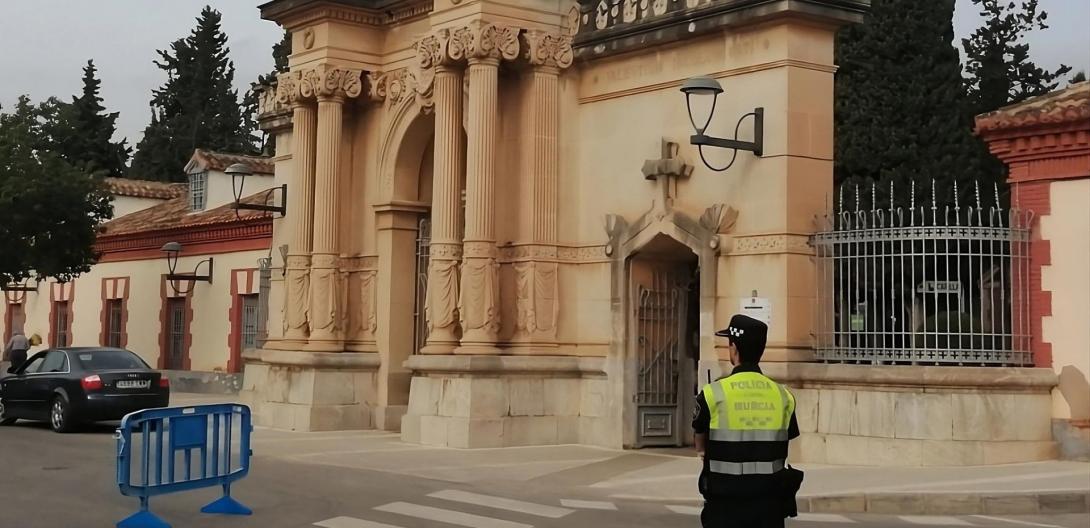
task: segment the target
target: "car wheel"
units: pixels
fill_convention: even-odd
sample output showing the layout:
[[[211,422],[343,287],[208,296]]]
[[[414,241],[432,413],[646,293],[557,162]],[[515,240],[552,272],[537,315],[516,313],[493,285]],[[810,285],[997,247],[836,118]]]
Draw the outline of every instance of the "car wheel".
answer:
[[[5,412],[5,408],[2,399],[0,399],[0,426],[6,426],[14,424],[17,420],[17,418],[6,417]]]
[[[63,395],[57,395],[52,402],[50,409],[50,424],[52,429],[58,433],[67,433],[74,431],[74,420],[71,414],[71,409],[68,401]]]

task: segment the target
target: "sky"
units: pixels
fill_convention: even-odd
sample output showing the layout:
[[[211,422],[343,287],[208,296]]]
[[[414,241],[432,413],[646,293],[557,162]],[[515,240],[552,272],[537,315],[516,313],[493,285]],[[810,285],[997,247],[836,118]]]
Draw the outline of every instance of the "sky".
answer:
[[[231,54],[236,67],[235,83],[241,94],[257,76],[272,69],[271,46],[281,38],[281,30],[272,22],[261,20],[257,6],[265,0],[0,0],[4,13],[0,21],[0,106],[10,108],[20,94],[27,94],[36,102],[55,95],[66,101],[81,89],[82,68],[88,59],[94,59],[102,82],[101,95],[108,110],[119,112],[117,138],[127,137],[131,146],[137,142],[150,118],[148,106],[152,91],[165,81],[165,73],[153,65],[157,49],[166,49],[173,40],[189,35],[203,6],[209,3],[221,12]],[[1040,0],[1040,7],[1049,13],[1050,29],[1030,34],[1031,56],[1041,67],[1054,68],[1062,63],[1090,72],[1090,35],[1085,28],[1090,16],[1090,0]],[[979,25],[979,17],[970,0],[956,0],[954,27],[959,42]]]

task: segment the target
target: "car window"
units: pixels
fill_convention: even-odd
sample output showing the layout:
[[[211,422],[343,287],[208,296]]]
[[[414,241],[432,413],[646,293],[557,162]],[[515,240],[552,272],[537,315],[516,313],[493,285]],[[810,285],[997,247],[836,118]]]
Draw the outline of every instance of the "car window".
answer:
[[[45,351],[33,356],[33,357],[22,366],[19,368],[19,373],[25,374],[36,373],[44,361],[46,355]]]
[[[59,373],[67,371],[66,358],[64,353],[59,351],[49,351],[37,371],[37,373]]]
[[[76,359],[80,364],[84,370],[90,371],[113,370],[136,369],[145,369],[149,368],[143,360],[131,352],[123,350],[98,350],[94,351],[82,351],[74,354]]]

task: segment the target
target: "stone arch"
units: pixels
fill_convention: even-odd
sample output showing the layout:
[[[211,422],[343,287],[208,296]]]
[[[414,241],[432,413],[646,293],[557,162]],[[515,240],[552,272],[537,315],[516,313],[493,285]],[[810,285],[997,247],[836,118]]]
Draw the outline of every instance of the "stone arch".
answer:
[[[723,216],[723,206],[716,205],[708,209],[700,220],[695,220],[676,210],[658,210],[647,213],[631,224],[618,215],[608,215],[605,228],[610,236],[606,251],[611,258],[611,290],[612,336],[607,368],[610,378],[615,380],[611,385],[611,401],[623,403],[623,408],[614,409],[614,416],[618,421],[616,430],[622,431],[621,444],[626,447],[636,446],[637,411],[632,395],[637,383],[637,366],[634,361],[632,320],[629,316],[634,310],[629,293],[629,274],[632,258],[664,236],[678,245],[688,248],[696,257],[699,281],[699,351],[698,372],[711,371],[713,377],[719,377],[720,371],[714,338],[714,324],[720,220]]]
[[[434,118],[432,114],[423,112],[421,106],[411,97],[394,105],[388,112],[387,125],[383,128],[387,130],[379,149],[382,202],[426,202],[428,197],[421,196],[420,185],[421,166],[431,145],[434,132]]]

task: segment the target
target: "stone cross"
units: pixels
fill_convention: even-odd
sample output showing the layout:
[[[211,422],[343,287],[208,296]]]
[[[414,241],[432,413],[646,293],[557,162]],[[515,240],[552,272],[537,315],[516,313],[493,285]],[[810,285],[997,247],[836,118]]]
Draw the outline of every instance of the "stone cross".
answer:
[[[678,179],[689,178],[694,168],[678,157],[679,145],[664,138],[661,142],[662,158],[654,160],[646,160],[641,170],[646,180],[656,180],[661,197],[655,202],[655,208],[661,215],[673,208],[674,197],[671,193],[672,184]]]

